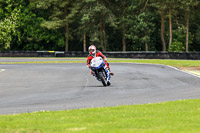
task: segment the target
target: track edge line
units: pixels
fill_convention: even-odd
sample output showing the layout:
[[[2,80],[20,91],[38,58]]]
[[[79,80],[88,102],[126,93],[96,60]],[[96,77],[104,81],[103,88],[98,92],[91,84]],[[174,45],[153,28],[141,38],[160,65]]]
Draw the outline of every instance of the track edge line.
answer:
[[[127,64],[138,64],[151,65],[163,66],[167,66],[168,67],[176,70],[187,74],[191,75],[195,77],[200,78],[200,76],[186,71],[182,70],[181,70],[178,68],[168,65],[159,64],[145,63],[137,63],[127,62]],[[126,65],[126,62],[122,62],[125,63]]]

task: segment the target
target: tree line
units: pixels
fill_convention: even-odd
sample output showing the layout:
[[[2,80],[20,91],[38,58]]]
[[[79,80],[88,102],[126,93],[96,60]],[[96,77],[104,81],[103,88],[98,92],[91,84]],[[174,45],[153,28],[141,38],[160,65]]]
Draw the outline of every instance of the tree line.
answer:
[[[163,1],[159,0],[42,0],[0,0],[0,51],[13,50],[28,50],[32,51],[39,50],[76,51],[87,51],[87,47],[92,44],[102,51],[168,51],[172,52],[191,51],[200,51],[200,4],[199,0],[167,0]]]

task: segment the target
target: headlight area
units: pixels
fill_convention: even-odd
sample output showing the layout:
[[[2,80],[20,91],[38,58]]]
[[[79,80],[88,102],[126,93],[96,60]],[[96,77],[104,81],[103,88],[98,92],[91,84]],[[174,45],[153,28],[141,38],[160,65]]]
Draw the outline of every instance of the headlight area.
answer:
[[[104,67],[105,65],[105,63],[103,63],[99,66]]]

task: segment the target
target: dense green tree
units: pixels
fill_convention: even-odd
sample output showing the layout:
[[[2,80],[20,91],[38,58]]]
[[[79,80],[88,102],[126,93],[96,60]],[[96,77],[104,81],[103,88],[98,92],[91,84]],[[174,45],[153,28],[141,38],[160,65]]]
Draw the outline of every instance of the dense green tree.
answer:
[[[199,2],[200,4],[199,0],[179,0],[179,8],[181,12],[185,12],[185,20],[186,36],[186,42],[185,40],[186,44],[186,48],[185,51],[188,52],[189,48],[189,33],[190,17],[191,13],[194,12],[194,8],[200,5]]]
[[[0,29],[1,30],[0,35],[1,49],[4,50],[33,50],[56,49],[60,46],[64,44],[64,40],[61,35],[58,31],[48,30],[45,29],[40,26],[41,22],[43,22],[44,18],[39,15],[41,14],[46,15],[40,11],[40,13],[37,14],[33,13],[31,6],[29,2],[30,1],[20,0],[7,0],[9,1],[0,2],[2,7],[6,7],[0,12],[2,12],[1,16]],[[50,43],[57,44],[52,46],[51,47]]]
[[[151,40],[151,36],[153,32],[155,29],[155,24],[153,24],[154,17],[153,16],[153,15],[148,8],[149,2],[148,0],[139,1],[137,5],[133,4],[137,2],[138,1],[133,2],[132,5],[129,5],[128,14],[127,20],[129,27],[127,34],[126,34],[128,38],[132,40],[132,50],[140,50],[147,51],[149,50],[149,46],[148,44]],[[132,15],[133,14],[135,15]]]
[[[200,51],[200,4],[199,0],[168,0],[164,1],[156,0],[128,0],[124,1],[116,0],[76,0],[72,1],[68,0],[46,0],[42,1],[38,0],[0,0],[0,50],[62,50],[87,51],[87,46],[92,44],[96,45],[98,49],[105,51],[169,51]]]
[[[121,31],[122,45],[122,51],[126,51],[126,35],[128,31],[129,25],[128,27],[128,22],[129,24],[127,17],[128,19],[128,15],[135,15],[133,14],[128,14],[129,8],[129,7],[134,6],[136,1],[126,0],[127,1],[113,0],[102,0],[106,7],[112,11],[112,13],[115,17],[115,27]]]
[[[31,9],[32,8],[24,8],[22,15],[21,13],[21,18],[20,23],[21,21],[21,25],[19,28],[20,32],[21,30],[22,36],[21,43],[18,43],[18,44],[17,48],[16,45],[12,47],[15,49],[30,50],[63,50],[65,46],[64,42],[64,38],[59,30],[49,30],[44,28],[40,26],[43,21],[44,21],[44,16],[47,14],[44,12],[39,11],[41,15],[38,14],[33,12]]]
[[[32,3],[35,3],[37,9],[45,10],[47,11],[49,15],[47,19],[41,24],[42,26],[48,28],[46,29],[51,29],[53,30],[62,28],[62,30],[65,36],[65,51],[68,51],[70,34],[70,25],[73,21],[74,23],[74,19],[79,11],[80,7],[79,0],[70,1],[68,0],[47,0],[43,1],[37,0],[31,0]]]
[[[200,7],[199,7],[192,13],[194,14],[192,18],[191,16],[192,21],[191,22],[190,28],[190,32],[194,34],[194,39],[192,43],[190,45],[190,51],[200,51]]]
[[[132,26],[129,30],[129,32],[130,32],[128,36],[131,40],[136,41],[134,40],[138,40],[139,44],[143,44],[143,46],[139,45],[139,48],[137,49],[140,49],[144,51],[145,49],[145,51],[149,51],[149,45],[148,45],[151,40],[152,33],[153,33],[155,29],[155,25],[153,23],[153,19],[155,18],[153,18],[151,13],[147,11],[146,12],[142,12],[136,16],[135,16],[133,20],[134,20],[132,24]]]
[[[82,30],[82,34],[84,34],[84,43],[86,39],[86,34],[87,32],[87,36],[90,38],[90,42],[95,44],[98,48],[100,48],[104,51],[106,51],[107,47],[108,47],[106,30],[106,26],[111,25],[112,21],[111,16],[112,18],[112,14],[111,11],[107,9],[104,5],[100,3],[100,0],[84,0],[82,4],[83,6],[81,14],[80,12],[81,18],[80,25],[80,30]],[[84,44],[84,48],[86,45],[87,44]],[[84,49],[86,49],[85,47]]]
[[[161,33],[162,47],[162,51],[166,51],[166,47],[165,36],[165,21],[167,6],[166,1],[154,0],[151,1],[151,6],[155,8],[159,12],[161,19],[161,31],[160,29]]]
[[[172,43],[173,38],[172,37],[173,33],[172,35],[172,16],[173,10],[177,7],[175,6],[177,1],[175,0],[166,0],[166,3],[168,10],[169,17],[168,15],[169,19],[169,43],[168,47],[169,49]]]
[[[21,34],[18,29],[18,28],[20,25],[20,15],[22,11],[22,6],[20,5],[21,1],[19,0],[17,4],[14,0],[8,0],[6,1],[0,1],[0,6],[5,8],[0,10],[1,13],[0,18],[1,16],[0,25],[0,40],[1,50],[9,50],[13,41],[14,38],[18,38],[17,42],[21,40]]]

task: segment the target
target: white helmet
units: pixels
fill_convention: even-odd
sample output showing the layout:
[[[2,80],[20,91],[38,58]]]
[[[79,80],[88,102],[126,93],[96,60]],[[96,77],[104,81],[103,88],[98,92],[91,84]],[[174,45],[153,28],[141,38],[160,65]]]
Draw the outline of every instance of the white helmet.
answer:
[[[96,47],[93,45],[92,45],[88,48],[89,54],[94,55],[96,54]]]

